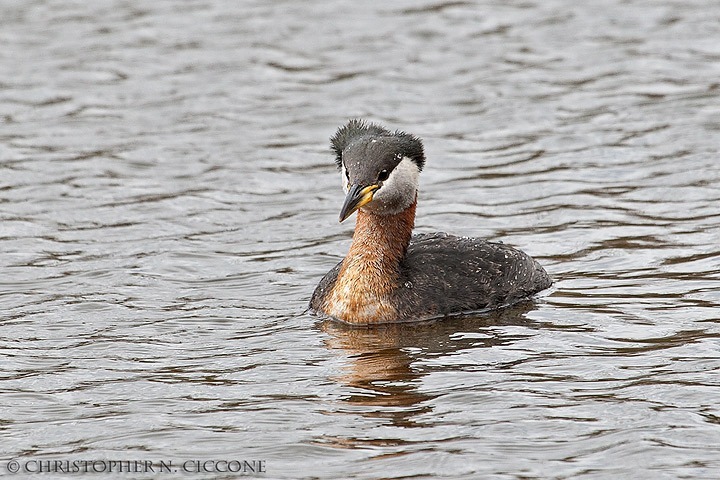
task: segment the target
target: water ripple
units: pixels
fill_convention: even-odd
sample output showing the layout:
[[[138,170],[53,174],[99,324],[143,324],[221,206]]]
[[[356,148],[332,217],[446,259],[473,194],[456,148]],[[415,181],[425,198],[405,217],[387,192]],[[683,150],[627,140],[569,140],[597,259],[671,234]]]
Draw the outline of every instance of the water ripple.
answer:
[[[4,398],[2,468],[6,459],[139,458],[216,459],[234,456],[265,459],[271,478],[636,478],[715,478],[720,467],[719,433],[720,249],[720,171],[717,167],[720,96],[719,9],[713,2],[540,2],[437,1],[378,4],[270,2],[84,2],[6,1],[0,7],[0,251],[0,395]],[[422,176],[416,229],[485,237],[521,247],[545,264],[556,283],[543,297],[502,312],[419,325],[360,330],[318,321],[304,313],[314,284],[346,253],[352,226],[335,223],[343,194],[326,140],[338,125],[351,117],[365,117],[424,137],[428,162]]]

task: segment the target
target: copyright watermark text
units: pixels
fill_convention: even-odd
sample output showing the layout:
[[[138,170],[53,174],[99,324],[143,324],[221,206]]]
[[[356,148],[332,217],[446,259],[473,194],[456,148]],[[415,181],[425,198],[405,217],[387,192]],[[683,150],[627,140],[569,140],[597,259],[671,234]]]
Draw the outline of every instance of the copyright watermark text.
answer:
[[[152,474],[205,473],[214,473],[235,474],[249,476],[259,476],[267,472],[265,460],[242,460],[232,459],[210,460],[161,460],[157,461],[149,460],[99,460],[77,459],[72,460],[52,459],[14,459],[4,462],[5,471],[11,474],[42,474],[53,473],[76,474],[127,474],[148,473]]]

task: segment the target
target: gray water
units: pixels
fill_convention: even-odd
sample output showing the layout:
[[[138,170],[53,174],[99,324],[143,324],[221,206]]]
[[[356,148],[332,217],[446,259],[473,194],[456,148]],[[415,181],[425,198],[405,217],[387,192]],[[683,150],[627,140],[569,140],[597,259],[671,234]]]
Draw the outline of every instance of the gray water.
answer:
[[[493,1],[98,1],[2,0],[0,8],[0,473],[7,474],[7,461],[76,460],[265,460],[263,478],[648,479],[720,478],[720,4],[713,0]],[[337,127],[351,117],[362,117],[422,136],[428,159],[421,181],[417,228],[501,240],[534,255],[554,277],[555,285],[536,300],[502,312],[423,325],[354,330],[308,316],[304,311],[315,284],[347,251],[354,222],[336,223],[343,196],[327,140]],[[177,476],[217,478],[224,474],[207,472]],[[147,471],[118,478],[151,478]]]

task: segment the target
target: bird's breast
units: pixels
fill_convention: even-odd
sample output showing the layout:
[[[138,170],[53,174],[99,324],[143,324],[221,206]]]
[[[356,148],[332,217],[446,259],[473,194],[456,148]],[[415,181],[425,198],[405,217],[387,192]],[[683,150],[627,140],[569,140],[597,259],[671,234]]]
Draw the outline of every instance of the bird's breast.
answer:
[[[397,316],[397,311],[391,300],[392,293],[397,287],[397,274],[384,268],[385,262],[381,255],[366,252],[362,254],[355,254],[351,251],[344,261],[334,285],[326,297],[323,307],[325,313],[341,320],[351,323],[373,323],[394,321]]]

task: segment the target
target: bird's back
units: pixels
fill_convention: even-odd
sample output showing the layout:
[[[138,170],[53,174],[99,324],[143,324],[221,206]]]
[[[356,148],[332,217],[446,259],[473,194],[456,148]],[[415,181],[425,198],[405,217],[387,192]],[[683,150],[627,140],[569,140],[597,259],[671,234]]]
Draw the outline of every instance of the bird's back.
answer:
[[[400,264],[399,281],[389,300],[398,313],[395,321],[412,321],[497,308],[513,304],[549,287],[552,282],[543,268],[528,255],[505,244],[490,242],[475,238],[459,237],[443,233],[414,235]],[[333,289],[342,265],[342,261],[324,277],[314,292],[309,306],[316,312],[322,312],[322,305],[328,293]]]
[[[552,282],[543,268],[527,254],[501,243],[490,242],[475,238],[459,237],[443,233],[414,235],[400,266],[400,282],[393,296],[401,320],[408,320],[491,309],[513,304],[550,286]]]

